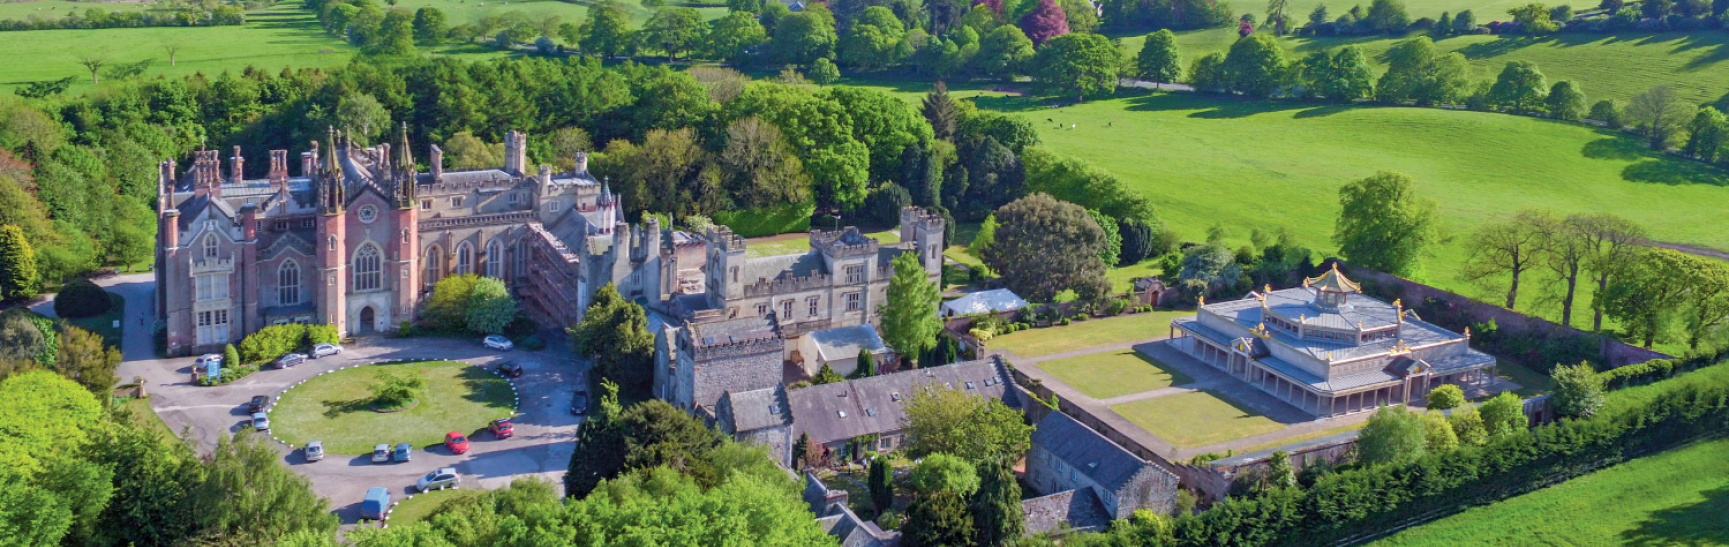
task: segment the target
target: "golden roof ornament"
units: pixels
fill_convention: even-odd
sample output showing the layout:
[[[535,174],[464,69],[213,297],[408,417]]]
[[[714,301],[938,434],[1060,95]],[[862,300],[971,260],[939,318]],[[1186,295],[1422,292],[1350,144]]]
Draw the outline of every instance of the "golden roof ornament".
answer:
[[[1202,295],[1198,297],[1198,305],[1201,306],[1205,306],[1205,299],[1204,295]]]
[[[1469,339],[1471,336],[1471,334],[1469,326],[1465,326],[1463,330],[1463,334],[1465,338]]]
[[[1270,284],[1271,283],[1269,283],[1264,286],[1264,292],[1266,293],[1270,293],[1274,290],[1273,289]]]

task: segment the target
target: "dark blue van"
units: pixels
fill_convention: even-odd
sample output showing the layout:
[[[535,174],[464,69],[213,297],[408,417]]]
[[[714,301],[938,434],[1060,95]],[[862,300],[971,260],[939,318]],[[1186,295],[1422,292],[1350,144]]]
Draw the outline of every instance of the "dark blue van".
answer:
[[[383,520],[390,506],[390,494],[388,489],[384,487],[373,487],[368,490],[360,510],[360,519]]]

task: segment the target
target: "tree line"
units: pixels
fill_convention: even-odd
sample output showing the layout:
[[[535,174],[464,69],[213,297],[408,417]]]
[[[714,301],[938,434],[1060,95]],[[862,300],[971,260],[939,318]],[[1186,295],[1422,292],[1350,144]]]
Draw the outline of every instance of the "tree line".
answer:
[[[245,8],[238,4],[195,5],[174,5],[146,10],[104,10],[96,8],[89,8],[82,11],[70,10],[61,18],[52,19],[33,16],[27,19],[0,19],[0,31],[17,31],[67,29],[93,29],[167,27],[223,26],[243,25],[245,21]]]

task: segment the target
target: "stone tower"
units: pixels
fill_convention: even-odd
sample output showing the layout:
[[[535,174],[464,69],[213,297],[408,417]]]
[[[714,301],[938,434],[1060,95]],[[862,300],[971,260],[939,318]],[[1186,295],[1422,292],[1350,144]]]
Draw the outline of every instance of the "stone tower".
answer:
[[[330,145],[313,182],[318,186],[319,208],[317,253],[322,286],[318,290],[318,315],[327,324],[335,327],[339,335],[347,335],[346,277],[345,188],[343,171],[338,157],[339,149],[334,141],[340,136],[333,131],[329,133]],[[318,142],[313,142],[313,149],[318,149]]]
[[[901,241],[910,242],[919,253],[921,262],[929,275],[940,277],[942,273],[942,255],[944,248],[945,222],[941,216],[916,207],[910,206],[902,209],[900,215]]]
[[[412,156],[407,134],[407,127],[405,122],[394,150],[398,156],[392,161],[390,175],[395,207],[390,213],[391,223],[400,233],[399,237],[393,239],[387,250],[388,255],[394,259],[394,268],[397,272],[395,285],[396,317],[404,321],[411,321],[415,316],[421,282],[421,272],[416,266],[419,262],[419,249],[417,169]]]

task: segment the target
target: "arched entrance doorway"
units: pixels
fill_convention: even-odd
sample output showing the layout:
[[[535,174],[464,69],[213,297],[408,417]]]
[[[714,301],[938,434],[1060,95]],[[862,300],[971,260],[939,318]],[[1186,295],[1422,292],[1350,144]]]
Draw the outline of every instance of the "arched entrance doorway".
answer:
[[[370,333],[374,331],[376,319],[374,309],[370,306],[366,306],[360,311],[359,330],[362,333]]]

